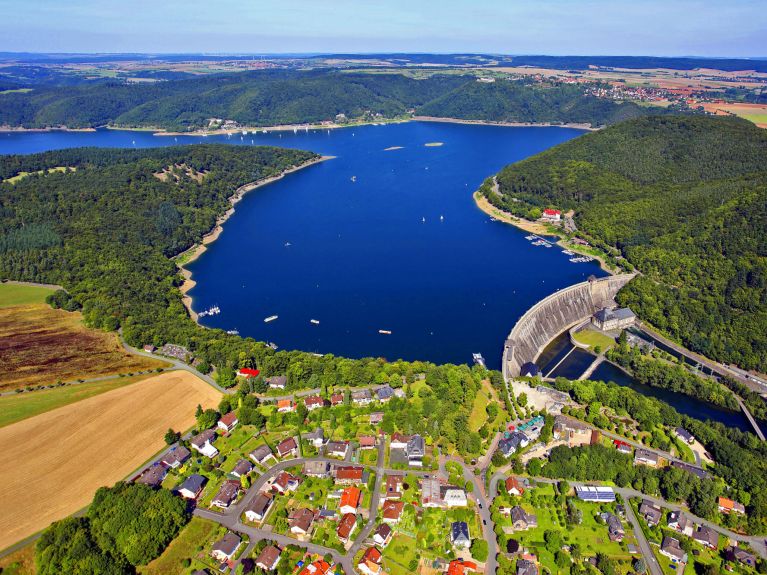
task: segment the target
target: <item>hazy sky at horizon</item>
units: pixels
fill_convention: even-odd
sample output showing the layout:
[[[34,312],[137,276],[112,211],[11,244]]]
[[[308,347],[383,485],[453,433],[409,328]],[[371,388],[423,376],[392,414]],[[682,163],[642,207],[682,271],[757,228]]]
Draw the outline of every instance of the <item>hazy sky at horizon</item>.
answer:
[[[767,11],[763,0],[463,0],[122,0],[0,0],[0,16],[4,22],[0,51],[67,52],[179,52],[258,53],[313,52],[483,52],[518,54],[584,54],[735,56],[767,57]]]

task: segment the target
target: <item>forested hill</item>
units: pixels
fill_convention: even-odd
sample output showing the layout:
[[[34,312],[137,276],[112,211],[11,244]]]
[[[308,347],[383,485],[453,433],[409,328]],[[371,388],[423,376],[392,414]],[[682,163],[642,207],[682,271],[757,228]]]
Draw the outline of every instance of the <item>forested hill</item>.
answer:
[[[745,121],[729,118],[663,116],[636,119],[587,135],[505,168],[498,175],[500,196],[487,192],[494,205],[522,215],[530,206],[574,209],[577,227],[597,244],[616,248],[645,275],[632,281],[619,295],[621,303],[630,306],[638,315],[698,352],[718,360],[767,371],[767,133]]]
[[[353,119],[361,118],[369,113],[391,118],[403,115],[412,110],[424,115],[498,121],[539,122],[584,122],[597,126],[648,113],[650,109],[631,103],[619,103],[585,94],[582,86],[558,84],[545,87],[504,80],[480,84],[473,75],[437,74],[424,79],[413,79],[400,74],[373,74],[326,71],[263,71],[131,85],[116,83],[74,86],[38,86],[30,91],[0,94],[0,125],[34,128],[63,126],[78,128],[108,125],[127,127],[152,127],[182,130],[205,127],[209,118],[229,119],[248,126],[265,126],[334,120],[338,113]]]

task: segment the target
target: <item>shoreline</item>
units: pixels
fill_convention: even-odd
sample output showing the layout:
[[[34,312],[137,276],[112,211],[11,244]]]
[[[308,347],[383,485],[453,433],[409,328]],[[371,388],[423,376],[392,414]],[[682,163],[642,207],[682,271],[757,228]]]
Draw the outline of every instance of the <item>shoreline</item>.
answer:
[[[15,127],[7,125],[2,125],[0,128],[0,133],[34,133],[53,132],[57,131],[62,132],[96,132],[97,128],[90,127],[84,128],[69,128],[65,126],[40,128],[33,128]]]
[[[620,270],[611,270],[606,264],[603,257],[592,254],[579,251],[578,246],[573,246],[565,243],[564,239],[559,233],[554,232],[543,224],[516,217],[493,206],[479,191],[475,191],[472,196],[477,207],[486,214],[498,220],[524,231],[544,236],[557,236],[558,238],[555,244],[560,247],[584,255],[591,257],[598,261],[601,269],[611,276],[620,273]]]
[[[509,127],[555,127],[572,128],[590,131],[597,131],[603,128],[593,128],[590,124],[582,123],[563,123],[559,124],[555,123],[517,122],[493,121],[487,120],[473,120],[443,117],[421,116],[412,116],[413,121],[478,125]]]
[[[205,234],[199,242],[173,258],[185,279],[179,290],[182,295],[182,301],[194,322],[198,323],[198,315],[193,309],[193,298],[187,294],[196,284],[192,277],[192,272],[185,267],[197,259],[207,250],[207,246],[218,239],[223,230],[223,224],[234,214],[236,204],[249,192],[279,180],[289,174],[327,160],[334,159],[334,156],[322,156],[284,170],[280,174],[245,184],[237,188],[233,195],[229,197],[230,207],[224,214],[217,219],[214,228]]]

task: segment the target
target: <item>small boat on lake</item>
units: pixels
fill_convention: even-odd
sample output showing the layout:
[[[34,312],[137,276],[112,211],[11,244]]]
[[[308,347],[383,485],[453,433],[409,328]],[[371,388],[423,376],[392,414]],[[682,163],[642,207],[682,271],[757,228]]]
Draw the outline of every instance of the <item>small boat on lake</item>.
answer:
[[[390,335],[393,333],[389,330],[379,329],[378,332],[379,334]]]
[[[474,353],[472,354],[474,363],[486,369],[486,364],[484,359],[481,353]]]
[[[264,319],[265,324],[266,323],[271,322],[277,319],[278,319],[278,315],[273,315]]]
[[[320,323],[320,321],[315,319],[310,319],[310,323],[311,323],[315,325],[319,325]]]

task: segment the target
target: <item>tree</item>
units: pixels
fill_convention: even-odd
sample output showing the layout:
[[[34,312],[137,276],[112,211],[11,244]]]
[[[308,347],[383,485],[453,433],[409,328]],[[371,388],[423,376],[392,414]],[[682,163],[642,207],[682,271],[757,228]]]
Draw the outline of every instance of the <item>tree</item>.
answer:
[[[528,397],[526,393],[522,393],[521,392],[517,398],[517,403],[522,407],[528,406],[527,405],[528,401]]]
[[[480,562],[483,562],[487,560],[489,552],[489,548],[486,540],[477,538],[472,541],[470,549],[472,557],[473,558]]]
[[[534,458],[529,460],[527,464],[527,469],[528,473],[532,476],[540,476],[542,468],[542,463],[540,459]]]
[[[201,430],[211,428],[216,424],[219,418],[219,414],[215,409],[209,408],[200,414],[197,418],[197,427]]]
[[[634,571],[640,575],[644,575],[646,572],[646,565],[644,560],[640,558],[638,558],[633,562],[633,567]]]
[[[164,437],[165,443],[168,445],[172,445],[180,440],[181,436],[180,432],[175,431],[171,428],[169,428],[166,433]]]
[[[544,539],[546,546],[546,548],[549,552],[554,553],[562,547],[563,541],[561,532],[557,530],[546,530],[544,534]]]

